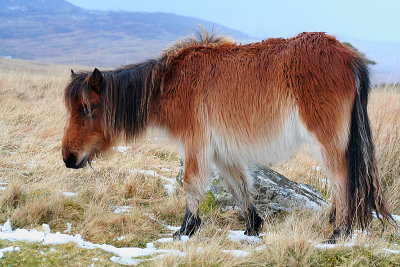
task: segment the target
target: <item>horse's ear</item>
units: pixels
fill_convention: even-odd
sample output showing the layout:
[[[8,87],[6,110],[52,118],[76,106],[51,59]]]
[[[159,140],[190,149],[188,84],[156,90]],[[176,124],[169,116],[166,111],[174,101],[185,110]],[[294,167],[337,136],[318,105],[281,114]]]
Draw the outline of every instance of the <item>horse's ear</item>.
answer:
[[[74,73],[73,69],[71,69],[71,76],[74,77],[75,75],[75,71]]]
[[[93,73],[90,74],[88,81],[92,89],[96,91],[98,93],[100,93],[101,87],[103,81],[103,77],[100,71],[96,68],[95,68],[93,72]]]

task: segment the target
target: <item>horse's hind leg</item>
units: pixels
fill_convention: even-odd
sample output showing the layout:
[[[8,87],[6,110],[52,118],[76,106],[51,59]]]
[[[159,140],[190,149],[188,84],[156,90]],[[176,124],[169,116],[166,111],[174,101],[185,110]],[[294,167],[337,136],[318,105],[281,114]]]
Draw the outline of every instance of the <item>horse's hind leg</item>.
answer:
[[[331,146],[325,148],[324,157],[324,161],[332,182],[333,203],[330,215],[330,220],[334,225],[334,231],[328,242],[333,243],[340,237],[345,237],[349,235],[351,231],[351,218],[349,218],[349,192],[348,188],[349,184],[348,177],[348,170],[345,151],[331,145]]]
[[[251,193],[252,189],[252,185],[247,174],[245,167],[241,164],[230,164],[225,162],[217,156],[215,158],[215,162],[225,182],[232,193],[238,204],[244,212],[246,224],[246,228],[245,235],[258,235],[263,225],[264,220],[259,216],[255,206],[253,204],[252,195]]]
[[[178,231],[174,233],[174,239],[180,239],[180,235],[186,235],[191,236],[199,229],[201,224],[201,220],[199,216],[199,207],[202,200],[205,194],[207,185],[208,185],[209,175],[208,160],[204,158],[204,159],[197,157],[200,154],[192,153],[186,155],[185,162],[185,168],[183,180],[183,188],[185,192],[187,197],[186,206],[186,211],[184,219],[181,227]]]

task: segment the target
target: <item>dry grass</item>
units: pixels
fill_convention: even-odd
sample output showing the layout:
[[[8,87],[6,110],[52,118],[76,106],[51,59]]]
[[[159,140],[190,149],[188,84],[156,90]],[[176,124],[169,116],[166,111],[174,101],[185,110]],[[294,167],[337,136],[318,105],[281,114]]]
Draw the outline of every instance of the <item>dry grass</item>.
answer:
[[[79,233],[92,242],[105,242],[119,246],[145,246],[146,242],[159,238],[159,234],[168,232],[161,223],[177,225],[182,221],[184,206],[184,193],[178,188],[174,196],[169,196],[163,186],[163,181],[158,178],[138,173],[137,169],[152,170],[166,177],[174,178],[178,172],[179,161],[173,146],[161,139],[155,140],[152,135],[138,143],[131,144],[132,148],[123,153],[116,152],[93,163],[93,169],[70,170],[65,168],[61,158],[61,139],[66,118],[62,97],[64,87],[69,77],[69,67],[37,65],[18,61],[0,60],[0,182],[8,182],[7,190],[0,192],[0,223],[10,218],[15,226],[33,228],[48,222],[54,231],[65,231],[67,222],[72,223],[72,233]],[[313,243],[323,240],[329,233],[326,209],[318,213],[300,212],[281,218],[271,219],[264,227],[267,236],[257,245],[229,241],[226,237],[226,229],[243,229],[235,211],[223,212],[213,209],[203,216],[204,226],[201,232],[185,244],[179,242],[157,245],[168,248],[177,248],[187,253],[184,257],[174,255],[157,259],[149,264],[159,266],[261,266],[265,265],[288,266],[328,266],[393,265],[400,262],[400,256],[383,254],[381,247],[390,247],[393,242],[400,242],[399,236],[391,228],[381,237],[379,224],[374,225],[372,234],[361,238],[358,246],[351,248],[339,248],[327,251],[314,248]],[[394,213],[400,214],[400,90],[395,88],[383,88],[372,92],[370,110],[377,146],[377,154],[389,204]],[[275,168],[294,180],[314,185],[329,199],[330,190],[323,171],[312,167],[319,165],[303,150],[287,162]],[[249,257],[239,258],[219,252],[223,249],[242,249],[251,253]],[[112,207],[129,205],[133,209],[127,213],[115,214]],[[68,191],[78,193],[73,198],[62,194]],[[115,240],[122,235],[127,237],[123,240]]]

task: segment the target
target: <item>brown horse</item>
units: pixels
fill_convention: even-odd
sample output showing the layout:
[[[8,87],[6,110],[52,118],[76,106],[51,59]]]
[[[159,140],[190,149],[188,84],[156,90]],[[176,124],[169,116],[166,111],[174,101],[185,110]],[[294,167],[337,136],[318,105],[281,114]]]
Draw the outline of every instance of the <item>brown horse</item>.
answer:
[[[72,73],[72,80],[65,90],[65,103],[70,114],[63,139],[62,151],[64,162],[68,168],[82,168],[94,157],[112,146],[121,134],[128,141],[137,138],[149,127],[157,127],[166,130],[172,138],[182,145],[184,152],[184,190],[187,195],[186,214],[181,228],[174,236],[191,235],[200,227],[199,206],[207,186],[211,162],[215,163],[246,216],[246,235],[257,235],[262,228],[263,220],[253,205],[251,194],[252,187],[246,169],[247,165],[256,163],[269,164],[285,159],[302,143],[309,144],[314,154],[329,174],[332,182],[333,192],[332,216],[335,229],[330,239],[333,243],[338,236],[347,236],[356,225],[364,229],[370,224],[373,210],[386,221],[391,218],[384,200],[374,154],[374,148],[367,111],[368,94],[370,86],[368,69],[360,55],[330,36],[323,33],[303,33],[291,39],[276,38],[240,46],[230,39],[202,32],[197,35],[179,41],[163,52],[158,58],[110,71],[100,72],[97,68],[92,72]]]

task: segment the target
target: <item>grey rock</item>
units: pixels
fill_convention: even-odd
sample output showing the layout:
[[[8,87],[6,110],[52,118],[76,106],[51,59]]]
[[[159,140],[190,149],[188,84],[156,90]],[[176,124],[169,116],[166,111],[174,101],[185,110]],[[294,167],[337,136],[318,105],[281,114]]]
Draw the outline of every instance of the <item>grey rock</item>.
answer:
[[[261,166],[255,166],[248,169],[250,175],[253,179],[254,191],[254,199],[255,205],[261,216],[271,216],[283,213],[289,213],[295,210],[304,209],[312,209],[317,210],[328,203],[323,199],[322,194],[309,185],[295,182],[290,180],[284,176],[267,167]],[[213,193],[218,204],[222,210],[238,210],[240,209],[224,183],[222,178],[217,171],[213,171],[211,185],[209,190]],[[182,185],[183,169],[177,175],[177,181]]]

